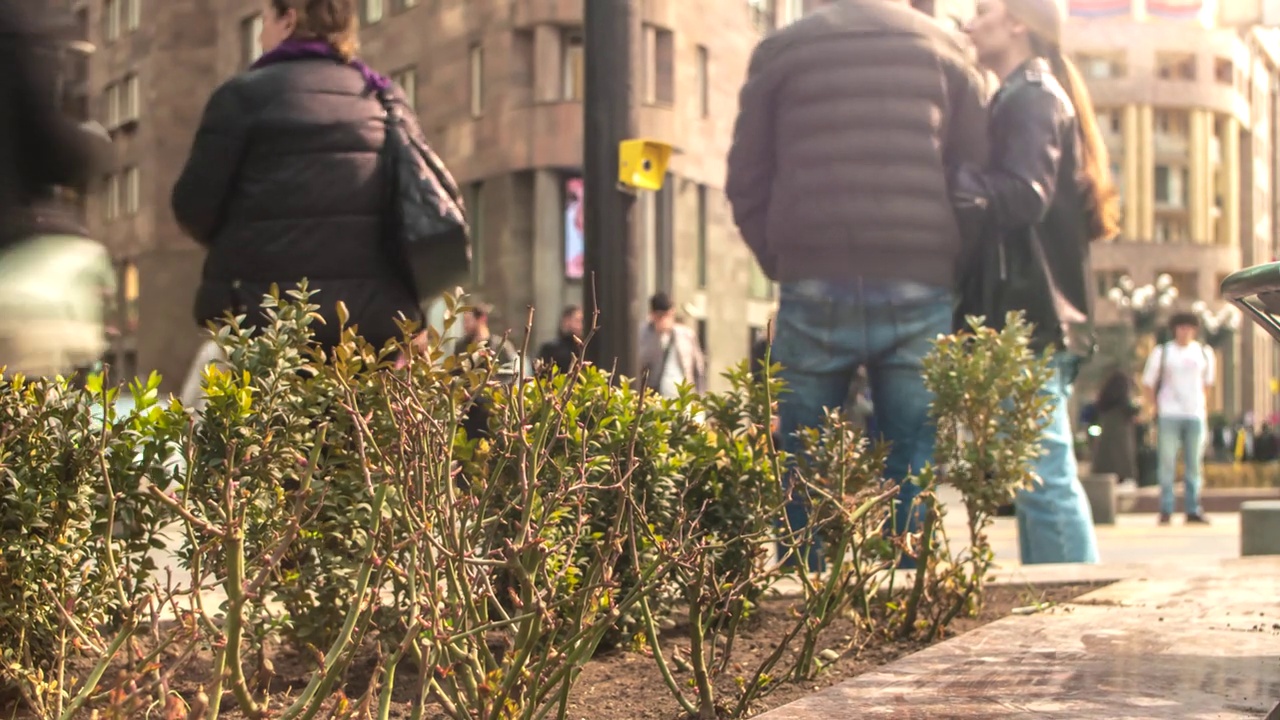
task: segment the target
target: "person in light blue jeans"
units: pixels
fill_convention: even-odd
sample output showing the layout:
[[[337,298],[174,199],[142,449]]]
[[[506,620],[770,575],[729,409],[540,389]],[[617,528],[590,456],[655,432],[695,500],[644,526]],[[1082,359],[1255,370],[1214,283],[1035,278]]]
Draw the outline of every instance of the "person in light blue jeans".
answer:
[[[929,413],[932,396],[923,383],[923,358],[931,351],[934,338],[950,332],[954,305],[952,289],[910,281],[883,281],[856,279],[843,282],[812,280],[782,284],[771,360],[782,365],[780,376],[787,388],[779,399],[780,430],[785,450],[794,454],[803,450],[796,430],[822,426],[824,409],[842,408],[860,364],[867,367],[878,439],[890,443],[885,472],[886,481],[901,482],[933,460],[936,432]],[[894,531],[901,534],[919,524],[916,500],[921,488],[910,482],[902,482],[895,510]],[[808,506],[803,497],[792,497],[787,508],[788,521],[795,530],[807,526]],[[821,547],[816,544],[806,550],[809,570],[822,570]]]
[[[1080,359],[1066,351],[1054,355],[1051,367],[1053,374],[1040,391],[1052,400],[1053,408],[1041,437],[1042,454],[1034,466],[1039,481],[1033,488],[1020,491],[1015,500],[1021,562],[1025,564],[1060,563],[1068,562],[1098,563],[1099,557],[1090,504],[1079,480],[1070,415],[1069,403]]]
[[[1155,408],[1157,417],[1157,470],[1161,492],[1159,524],[1168,526],[1175,508],[1174,485],[1179,448],[1183,453],[1185,472],[1185,508],[1187,524],[1207,524],[1200,501],[1207,420],[1207,396],[1216,376],[1216,359],[1212,350],[1196,340],[1199,329],[1199,319],[1192,313],[1177,313],[1170,319],[1171,341],[1156,347],[1148,357],[1143,374],[1143,384],[1148,404]]]
[[[964,227],[971,230],[974,261],[961,273],[962,297],[974,305],[963,312],[984,317],[989,325],[999,328],[1010,310],[1020,310],[1032,327],[1031,348],[1054,353],[1053,374],[1041,391],[1055,402],[1041,441],[1043,454],[1034,467],[1039,477],[1035,486],[1018,494],[1016,508],[1022,563],[1097,563],[1098,553],[1090,506],[1077,475],[1068,406],[1079,359],[1094,352],[1093,305],[1095,294],[1089,244],[1118,234],[1118,211],[1106,145],[1100,132],[1088,89],[1063,45],[1064,12],[1054,0],[979,0],[966,29],[980,64],[1002,79],[990,107],[991,154],[987,164],[959,166],[950,186]]]

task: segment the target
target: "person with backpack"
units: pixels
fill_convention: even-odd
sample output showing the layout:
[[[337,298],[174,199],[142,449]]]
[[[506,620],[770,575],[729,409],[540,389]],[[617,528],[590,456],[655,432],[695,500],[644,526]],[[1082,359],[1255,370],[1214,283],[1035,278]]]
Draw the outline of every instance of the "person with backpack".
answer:
[[[401,111],[401,123],[414,143],[426,144],[402,90],[357,59],[359,0],[264,0],[261,43],[264,53],[247,71],[223,83],[208,101],[188,159],[172,191],[171,206],[182,228],[208,251],[193,313],[200,324],[221,319],[227,311],[250,312],[275,283],[283,293],[306,278],[325,323],[313,325],[318,343],[331,348],[341,340],[335,305],[342,301],[363,338],[377,347],[401,337],[398,317],[423,322],[418,293],[385,242],[392,182],[381,159],[388,136],[387,114],[381,96]]]
[[[1168,525],[1175,510],[1174,484],[1179,450],[1182,450],[1185,472],[1185,511],[1187,524],[1208,524],[1200,500],[1207,426],[1207,397],[1216,377],[1216,359],[1212,349],[1198,341],[1199,321],[1193,313],[1178,313],[1171,318],[1169,324],[1174,339],[1157,346],[1148,356],[1143,375],[1145,396],[1156,415],[1158,471],[1161,501],[1158,519],[1160,525]]]

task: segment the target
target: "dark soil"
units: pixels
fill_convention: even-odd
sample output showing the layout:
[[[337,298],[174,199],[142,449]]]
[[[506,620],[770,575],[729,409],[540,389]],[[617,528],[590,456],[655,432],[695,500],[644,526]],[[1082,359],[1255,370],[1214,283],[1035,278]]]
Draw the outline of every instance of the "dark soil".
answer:
[[[613,652],[597,658],[586,666],[572,695],[569,717],[573,720],[684,720],[678,703],[672,698],[651,656],[636,652]],[[927,646],[921,642],[896,642],[856,635],[851,619],[834,621],[823,637],[819,649],[832,649],[842,656],[813,681],[800,684],[782,683],[753,707],[753,714],[775,708],[909,654]],[[750,625],[741,631],[735,645],[729,670],[716,681],[722,698],[727,702],[736,700],[736,677],[748,675],[773,651],[794,622],[793,600],[775,599],[764,602]],[[1092,583],[1047,586],[1005,585],[989,587],[982,612],[977,618],[959,618],[951,624],[950,637],[1011,614],[1012,609],[1047,602],[1066,602],[1098,587]],[[264,683],[273,696],[269,706],[278,710],[307,685],[313,663],[292,653],[274,653],[272,678],[250,678]],[[357,660],[350,672],[346,694],[355,699],[365,690],[376,659],[372,656]],[[398,679],[392,718],[409,718],[409,701],[417,683],[412,677]],[[683,628],[675,627],[661,638],[669,661],[673,654],[689,657],[688,640]],[[197,674],[184,672],[175,677],[170,689],[192,702],[203,679]],[[115,708],[99,708],[100,717],[125,718],[140,716],[142,709],[125,700]],[[175,697],[167,709],[152,708],[149,716],[171,720],[186,720],[187,711]],[[229,695],[222,704],[221,718],[237,720],[242,717]],[[211,658],[202,651],[188,669],[210,668]],[[676,679],[683,684],[691,679],[690,672],[677,672]],[[443,715],[429,710],[425,715],[432,720],[443,720]],[[109,675],[104,678],[103,691],[116,684]],[[130,696],[130,687],[116,697]]]
[[[680,707],[670,695],[652,659],[639,654],[615,653],[598,659],[587,666],[575,691],[570,718],[577,720],[677,720],[681,718]],[[873,642],[863,649],[849,648],[852,627],[848,621],[835,621],[825,634],[823,647],[842,652],[844,656],[811,682],[801,684],[787,683],[776,688],[752,709],[756,713],[781,706],[915,652],[927,645],[920,642]],[[951,637],[1011,614],[1013,609],[1043,602],[1065,602],[1097,588],[1089,583],[1051,586],[1002,585],[989,588],[983,610],[977,618],[959,618],[951,624]],[[743,668],[737,675],[753,669],[771,653],[791,624],[787,614],[790,602],[777,600],[765,604],[759,623],[738,639],[733,655],[733,666]],[[735,698],[733,673],[719,683],[723,697]],[[674,634],[667,643],[667,653],[677,646],[687,658],[687,640]],[[682,681],[690,678],[689,672],[676,676]]]

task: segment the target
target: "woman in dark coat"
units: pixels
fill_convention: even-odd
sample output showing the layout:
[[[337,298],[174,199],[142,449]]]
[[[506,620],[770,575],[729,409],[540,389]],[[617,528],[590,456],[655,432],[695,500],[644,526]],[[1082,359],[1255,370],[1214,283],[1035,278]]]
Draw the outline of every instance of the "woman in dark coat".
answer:
[[[401,335],[396,319],[402,315],[421,322],[423,316],[409,283],[385,253],[381,235],[387,192],[378,159],[385,139],[384,111],[376,94],[384,90],[403,106],[409,130],[421,139],[417,121],[399,89],[356,59],[358,0],[264,0],[261,42],[265,54],[246,72],[221,85],[208,102],[188,161],[171,194],[174,214],[188,235],[209,249],[195,306],[195,317],[200,324],[256,306],[274,283],[284,293],[306,278],[326,323],[315,327],[318,342],[328,347],[337,344],[340,333],[334,306],[341,300],[364,338],[378,347]]]
[[[1109,178],[1107,154],[1086,85],[1062,45],[1063,11],[1054,0],[980,0],[967,30],[981,65],[1003,79],[990,108],[991,157],[987,167],[960,166],[953,183],[963,227],[983,229],[972,237],[975,263],[964,268],[963,298],[978,297],[976,313],[999,325],[1009,310],[1020,310],[1034,327],[1031,344],[1036,351],[1053,350],[1052,374],[1042,390],[1053,408],[1041,438],[1042,454],[1034,466],[1040,482],[1017,495],[1016,508],[1021,562],[1025,564],[1099,562],[1088,499],[1079,480],[1068,408],[1081,356],[1092,353],[1092,269],[1089,259],[1089,242],[1115,235],[1114,189]]]
[[[1135,423],[1141,407],[1134,400],[1132,379],[1122,371],[1116,370],[1111,374],[1103,385],[1096,400],[1101,430],[1091,468],[1094,473],[1117,475],[1120,480],[1138,478]]]

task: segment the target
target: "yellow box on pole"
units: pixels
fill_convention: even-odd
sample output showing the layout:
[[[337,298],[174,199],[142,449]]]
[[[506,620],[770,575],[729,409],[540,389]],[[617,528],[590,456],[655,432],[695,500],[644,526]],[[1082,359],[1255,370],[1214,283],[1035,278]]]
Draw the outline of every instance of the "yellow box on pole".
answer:
[[[619,183],[623,186],[630,188],[656,191],[661,189],[664,183],[667,167],[672,151],[672,145],[660,141],[644,139],[631,139],[622,141],[619,146]]]

